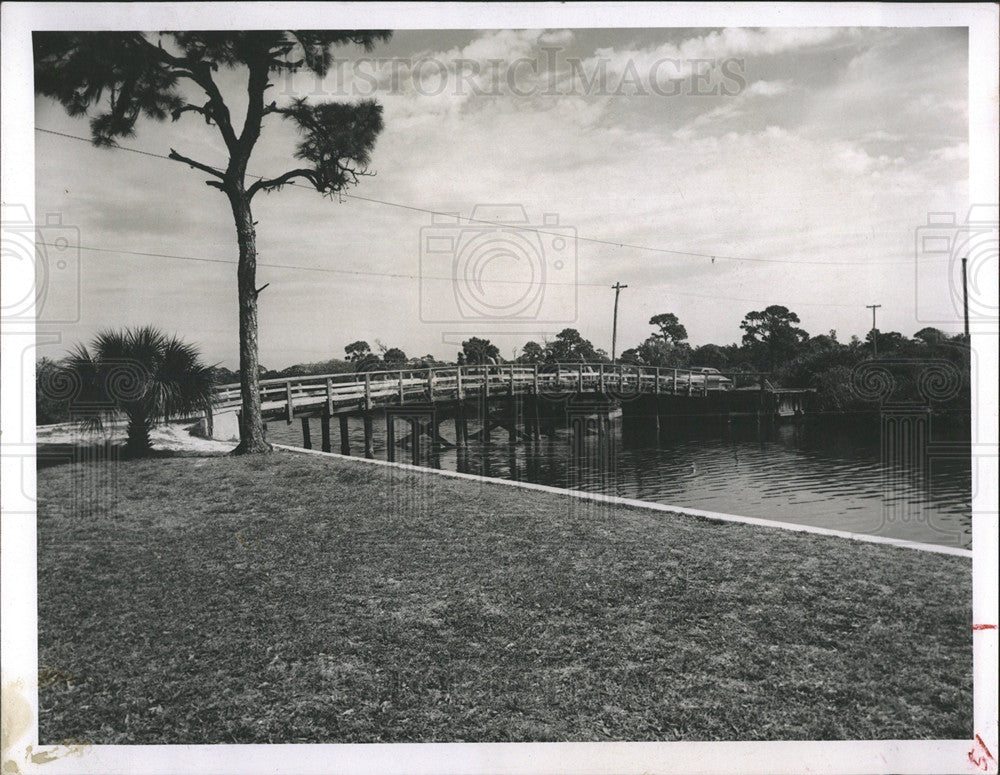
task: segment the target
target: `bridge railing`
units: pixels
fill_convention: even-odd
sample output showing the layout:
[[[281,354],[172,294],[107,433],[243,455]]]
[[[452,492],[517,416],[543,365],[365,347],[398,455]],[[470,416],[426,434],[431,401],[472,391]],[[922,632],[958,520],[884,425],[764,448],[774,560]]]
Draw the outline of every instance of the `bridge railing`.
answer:
[[[331,412],[335,406],[356,403],[363,408],[410,401],[508,393],[562,394],[568,392],[609,392],[622,396],[643,393],[664,393],[706,395],[711,392],[730,389],[753,377],[759,383],[761,375],[742,374],[732,376],[693,369],[618,364],[562,363],[550,364],[449,365],[377,371],[311,375],[260,380],[260,390],[263,409],[270,410],[286,407],[290,419],[296,405],[325,403]],[[238,382],[219,386],[214,390],[214,402],[218,409],[240,405],[240,387]]]

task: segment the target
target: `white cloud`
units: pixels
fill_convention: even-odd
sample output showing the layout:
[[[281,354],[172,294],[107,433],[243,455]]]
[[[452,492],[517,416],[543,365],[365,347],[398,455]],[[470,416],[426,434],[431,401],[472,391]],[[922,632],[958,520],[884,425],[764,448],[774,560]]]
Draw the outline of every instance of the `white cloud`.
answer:
[[[551,211],[584,236],[689,251],[791,261],[882,261],[909,259],[915,229],[930,209],[964,211],[967,146],[947,133],[905,158],[899,149],[923,139],[924,126],[910,122],[871,124],[872,93],[890,115],[912,101],[907,67],[884,68],[877,85],[834,69],[829,84],[807,88],[797,60],[752,83],[742,97],[658,99],[535,95],[529,98],[422,94],[414,87],[378,97],[385,107],[386,126],[373,155],[374,178],[365,178],[355,193],[365,198],[466,214],[478,203],[520,202],[534,222]],[[912,283],[899,281],[901,269],[816,268],[808,265],[716,262],[580,242],[577,255],[582,286],[580,330],[596,342],[607,342],[608,331],[606,285],[617,279],[630,283],[630,305],[620,321],[620,344],[642,339],[649,315],[669,308],[681,315],[695,342],[735,340],[742,315],[754,305],[685,297],[688,293],[819,304],[879,293],[888,310],[912,310]],[[38,209],[72,213],[84,243],[228,259],[234,257],[233,228],[224,197],[203,185],[196,174],[166,161],[97,150],[49,136],[38,137]],[[412,279],[295,272],[262,266],[260,283],[272,282],[262,297],[262,359],[270,368],[329,357],[353,339],[380,337],[410,353],[453,354],[441,341],[442,329],[418,319],[420,285]],[[420,269],[419,236],[430,215],[358,199],[330,202],[305,189],[291,188],[254,201],[262,263],[295,264],[354,272],[412,275]],[[230,266],[108,257],[87,261],[85,320],[69,338],[83,338],[101,325],[154,321],[202,340],[209,360],[235,363],[235,289]],[[830,43],[844,32],[726,30],[662,44],[643,55],[755,52],[772,55]],[[426,54],[443,58],[534,56],[539,44],[566,34],[529,31],[486,33],[467,45]],[[287,123],[272,120],[251,163],[253,170],[275,174],[286,168],[295,133]],[[797,309],[807,330],[855,331],[856,313],[802,305]],[[199,158],[219,153],[210,129],[191,121],[179,149]],[[177,143],[179,125],[145,126],[132,145],[158,152]],[[84,126],[47,109],[38,121],[61,131],[86,132]],[[159,300],[153,289],[177,286],[179,276],[183,286],[209,290]],[[957,134],[954,115],[942,124]],[[288,352],[289,341],[306,351]]]
[[[791,82],[787,80],[775,81],[766,81],[762,80],[751,83],[743,93],[744,95],[749,96],[771,97],[786,94],[791,88]]]
[[[968,161],[969,157],[969,147],[967,143],[959,143],[959,144],[947,146],[935,149],[931,153],[931,158],[941,161]]]
[[[561,30],[556,30],[544,33],[538,37],[539,42],[548,46],[565,46],[572,42],[574,38],[572,30],[565,29]]]
[[[820,45],[848,33],[840,28],[772,28],[766,29],[729,28],[688,38],[679,42],[670,41],[657,46],[629,49],[599,48],[588,62],[594,66],[601,60],[607,61],[609,72],[620,75],[631,65],[641,73],[650,73],[660,62],[674,60],[681,64],[677,76],[682,78],[690,76],[697,60],[720,60],[731,57],[768,56]]]

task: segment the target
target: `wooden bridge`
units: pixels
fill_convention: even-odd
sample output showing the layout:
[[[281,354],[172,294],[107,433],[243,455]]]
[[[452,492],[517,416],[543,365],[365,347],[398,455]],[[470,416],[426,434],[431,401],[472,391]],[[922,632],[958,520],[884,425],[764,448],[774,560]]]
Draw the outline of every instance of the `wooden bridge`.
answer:
[[[311,447],[310,419],[319,419],[322,450],[331,451],[331,420],[339,418],[341,452],[349,455],[348,417],[361,416],[364,422],[365,456],[372,457],[373,417],[385,414],[388,457],[394,459],[396,446],[409,447],[417,460],[420,436],[427,436],[435,447],[464,447],[472,439],[490,442],[493,429],[505,428],[510,442],[554,435],[557,426],[571,427],[580,440],[592,427],[603,433],[613,413],[620,409],[624,422],[637,421],[661,433],[663,429],[691,419],[749,417],[768,422],[780,417],[804,414],[811,391],[774,388],[762,374],[710,373],[695,369],[581,363],[526,365],[517,364],[449,366],[307,376],[261,380],[262,412],[266,420],[301,421],[304,446]],[[241,404],[238,383],[216,387],[213,414],[238,412]],[[454,442],[441,435],[440,424],[454,419]],[[410,434],[397,438],[394,427],[398,419],[410,424]],[[480,427],[470,434],[469,419],[478,422]]]

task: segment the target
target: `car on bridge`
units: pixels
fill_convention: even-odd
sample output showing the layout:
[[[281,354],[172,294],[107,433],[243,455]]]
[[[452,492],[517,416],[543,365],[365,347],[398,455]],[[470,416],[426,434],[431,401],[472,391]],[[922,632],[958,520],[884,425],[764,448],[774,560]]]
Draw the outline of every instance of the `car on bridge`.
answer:
[[[692,377],[693,384],[706,387],[710,390],[732,390],[734,386],[733,381],[721,374],[718,369],[710,367],[691,367]]]

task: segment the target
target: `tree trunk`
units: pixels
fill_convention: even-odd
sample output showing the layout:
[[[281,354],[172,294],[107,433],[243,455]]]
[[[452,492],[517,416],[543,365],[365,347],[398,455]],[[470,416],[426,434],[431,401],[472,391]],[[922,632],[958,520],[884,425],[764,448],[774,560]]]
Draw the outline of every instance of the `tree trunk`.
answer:
[[[227,191],[235,219],[239,249],[238,284],[240,343],[240,376],[242,407],[240,430],[240,443],[233,452],[237,454],[271,452],[271,446],[264,439],[259,380],[258,339],[258,312],[256,282],[256,257],[255,231],[249,200],[241,185],[237,190]]]
[[[150,428],[151,424],[146,416],[141,414],[128,415],[126,450],[129,455],[135,457],[144,457],[152,450],[150,435]]]

